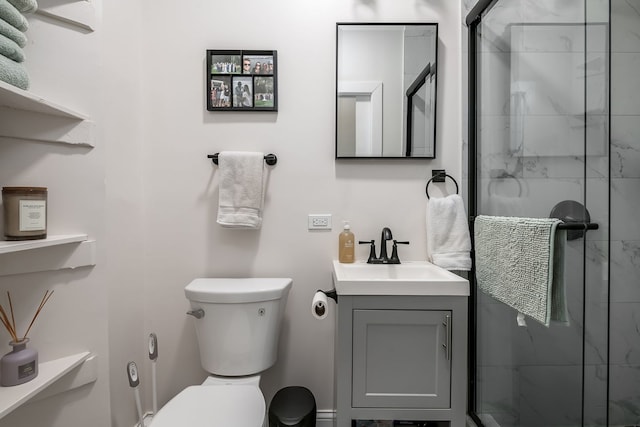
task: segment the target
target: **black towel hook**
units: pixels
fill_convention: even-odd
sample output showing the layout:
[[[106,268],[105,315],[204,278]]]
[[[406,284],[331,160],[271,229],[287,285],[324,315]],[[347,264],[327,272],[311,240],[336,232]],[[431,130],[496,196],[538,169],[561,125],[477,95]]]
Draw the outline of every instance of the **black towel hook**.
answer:
[[[454,182],[456,189],[456,194],[460,193],[457,181],[444,170],[432,170],[432,178],[428,180],[425,190],[427,199],[431,199],[430,198],[428,191],[429,184],[433,181],[434,182],[445,182],[446,177],[450,178]]]

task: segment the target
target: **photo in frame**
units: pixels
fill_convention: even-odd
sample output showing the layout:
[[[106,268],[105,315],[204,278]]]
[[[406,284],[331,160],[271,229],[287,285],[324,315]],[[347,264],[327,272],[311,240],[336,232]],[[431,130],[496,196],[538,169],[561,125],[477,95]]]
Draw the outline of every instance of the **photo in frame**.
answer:
[[[249,108],[253,107],[253,81],[252,77],[248,76],[233,76],[233,107],[238,108]]]
[[[212,76],[210,82],[210,99],[209,101],[212,107],[217,108],[231,108],[231,76]]]
[[[263,108],[273,107],[274,103],[274,77],[261,76],[254,79],[254,105],[257,107],[265,107]]]
[[[243,74],[273,74],[273,56],[271,55],[266,56],[256,55],[246,55],[243,59],[244,61]]]
[[[217,55],[212,55],[211,59],[211,63],[210,70],[211,74],[235,74],[242,73],[241,62],[241,56],[232,54],[228,55],[224,54],[219,54]]]
[[[273,50],[206,50],[206,70],[207,90],[206,103],[208,111],[277,111],[277,51]]]

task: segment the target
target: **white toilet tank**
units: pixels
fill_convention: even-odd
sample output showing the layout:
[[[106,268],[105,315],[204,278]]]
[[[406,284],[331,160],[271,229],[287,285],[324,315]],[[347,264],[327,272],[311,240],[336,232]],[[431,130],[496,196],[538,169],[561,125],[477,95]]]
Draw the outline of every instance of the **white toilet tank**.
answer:
[[[185,287],[185,295],[190,301],[192,311],[203,310],[204,316],[194,319],[200,354],[201,363],[204,369],[212,374],[226,376],[242,376],[255,374],[270,368],[276,362],[279,337],[284,310],[292,279],[288,278],[197,278]]]

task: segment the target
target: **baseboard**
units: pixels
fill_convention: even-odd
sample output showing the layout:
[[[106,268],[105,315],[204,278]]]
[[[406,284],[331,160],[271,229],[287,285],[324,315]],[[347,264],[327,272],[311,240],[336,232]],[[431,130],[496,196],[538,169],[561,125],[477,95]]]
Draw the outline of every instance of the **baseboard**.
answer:
[[[336,413],[335,410],[327,409],[323,410],[318,410],[316,414],[316,427],[333,427],[335,424]]]

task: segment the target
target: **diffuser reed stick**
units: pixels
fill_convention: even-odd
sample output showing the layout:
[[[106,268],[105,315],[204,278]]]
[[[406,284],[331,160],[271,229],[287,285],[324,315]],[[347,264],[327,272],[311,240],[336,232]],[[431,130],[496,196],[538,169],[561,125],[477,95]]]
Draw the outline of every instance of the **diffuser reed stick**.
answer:
[[[53,291],[46,290],[44,296],[26,331],[22,338],[19,338],[16,328],[14,311],[10,293],[7,291],[7,295],[9,302],[10,318],[1,303],[0,306],[0,320],[11,336],[13,342],[20,342],[25,340],[32,327],[43,308],[53,294]]]
[[[10,295],[10,294],[7,290],[7,294],[9,302],[12,319],[13,330],[15,331],[16,329],[16,325],[15,320],[13,307],[12,302]]]

